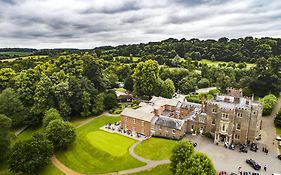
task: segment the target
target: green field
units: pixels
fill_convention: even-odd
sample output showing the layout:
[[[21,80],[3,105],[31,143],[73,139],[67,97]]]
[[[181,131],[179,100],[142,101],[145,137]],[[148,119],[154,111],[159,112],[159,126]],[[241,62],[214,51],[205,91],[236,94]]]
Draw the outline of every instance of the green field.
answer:
[[[32,54],[32,52],[0,52],[0,55],[4,55],[15,56],[26,56]]]
[[[165,165],[160,165],[156,167],[149,170],[137,173],[131,174],[129,175],[172,175],[172,171],[171,173],[169,169],[169,164],[163,164]]]
[[[72,146],[70,146],[68,150],[60,153],[57,153],[56,156],[60,161],[68,167],[76,171],[83,173],[101,173],[112,172],[127,169],[133,168],[145,165],[145,164],[131,157],[128,151],[129,146],[133,144],[135,141],[129,138],[121,136],[116,134],[112,134],[99,130],[99,128],[107,123],[113,123],[119,121],[120,117],[101,116],[101,117],[96,118],[87,124],[81,127],[76,130],[77,136],[76,140]]]
[[[1,61],[13,61],[19,59],[29,59],[27,58],[36,59],[45,58],[49,56],[46,55],[37,55],[33,56],[22,56],[14,58],[9,58],[0,60]]]
[[[143,141],[141,144],[137,145],[134,151],[136,154],[147,159],[154,160],[158,160],[169,159],[171,155],[171,152],[173,147],[177,141],[167,139],[159,138],[150,138],[150,139]]]
[[[197,62],[201,63],[206,64],[213,66],[218,66],[220,64],[227,64],[231,62],[219,61],[213,61],[205,59],[203,59]],[[246,63],[247,67],[248,68],[250,68],[256,65],[254,64]],[[236,65],[238,64],[237,62]]]
[[[141,57],[132,57],[133,62],[138,62],[140,58]],[[117,57],[122,58],[129,58],[129,56],[117,56]],[[115,58],[116,58],[116,57],[115,57]]]

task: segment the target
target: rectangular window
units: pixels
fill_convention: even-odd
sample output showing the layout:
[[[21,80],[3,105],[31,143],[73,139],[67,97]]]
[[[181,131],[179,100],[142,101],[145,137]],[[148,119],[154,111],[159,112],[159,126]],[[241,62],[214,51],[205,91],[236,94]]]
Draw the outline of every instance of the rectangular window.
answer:
[[[239,139],[240,135],[239,137],[239,134],[235,134],[234,137],[235,139]]]
[[[133,118],[133,124],[137,123],[136,122],[135,118],[134,120]]]
[[[143,128],[144,124],[144,121],[141,121],[141,125]]]
[[[215,124],[216,120],[214,118],[212,121],[213,126]]]
[[[216,111],[215,107],[214,109],[213,107],[212,112],[215,113]]]
[[[237,117],[242,117],[242,113],[237,113]]]
[[[227,119],[228,119],[228,114],[224,113],[222,113],[222,118]]]
[[[241,127],[239,122],[236,126],[236,129],[239,130],[240,130],[240,126]]]

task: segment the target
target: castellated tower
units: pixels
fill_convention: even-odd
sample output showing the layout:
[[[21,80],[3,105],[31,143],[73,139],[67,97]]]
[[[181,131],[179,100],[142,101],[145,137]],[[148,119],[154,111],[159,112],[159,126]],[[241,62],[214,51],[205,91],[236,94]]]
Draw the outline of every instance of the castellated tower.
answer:
[[[205,132],[211,133],[214,137],[214,143],[241,143],[254,142],[260,134],[261,123],[262,109],[262,104],[251,99],[247,97],[243,97],[242,91],[241,89],[227,88],[227,95],[215,95],[214,99],[206,102],[205,107],[205,111],[207,115],[206,124],[206,128]]]

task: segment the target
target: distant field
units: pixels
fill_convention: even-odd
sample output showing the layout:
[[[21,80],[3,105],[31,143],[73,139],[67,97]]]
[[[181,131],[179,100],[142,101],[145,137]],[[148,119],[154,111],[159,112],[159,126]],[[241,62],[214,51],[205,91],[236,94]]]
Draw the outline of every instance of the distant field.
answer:
[[[218,66],[219,64],[223,64],[223,63],[227,64],[231,62],[219,61],[213,61],[205,59],[203,59],[197,62],[201,63],[206,64],[213,66]],[[251,68],[251,67],[255,66],[255,64],[245,63],[247,64],[247,68]],[[237,62],[236,65],[238,64]]]
[[[0,55],[4,55],[15,56],[26,56],[32,54],[32,52],[0,52]]]
[[[3,61],[13,61],[19,59],[19,58],[24,59],[32,58],[33,59],[37,59],[41,58],[48,57],[47,55],[36,55],[34,56],[24,56],[13,58],[9,58],[0,60],[0,62]]]
[[[133,61],[134,62],[135,62],[139,61],[140,57],[132,57]],[[120,57],[118,58],[130,58],[127,56],[118,56],[114,58]]]

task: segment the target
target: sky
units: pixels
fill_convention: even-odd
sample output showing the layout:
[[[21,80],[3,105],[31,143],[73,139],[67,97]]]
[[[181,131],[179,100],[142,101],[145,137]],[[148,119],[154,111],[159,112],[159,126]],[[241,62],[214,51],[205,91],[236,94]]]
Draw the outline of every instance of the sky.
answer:
[[[236,38],[248,36],[259,37],[281,37],[281,0],[0,0],[0,47],[57,48],[93,48],[98,46],[128,44],[164,40],[172,37],[179,39],[183,38],[216,39],[223,37]]]

